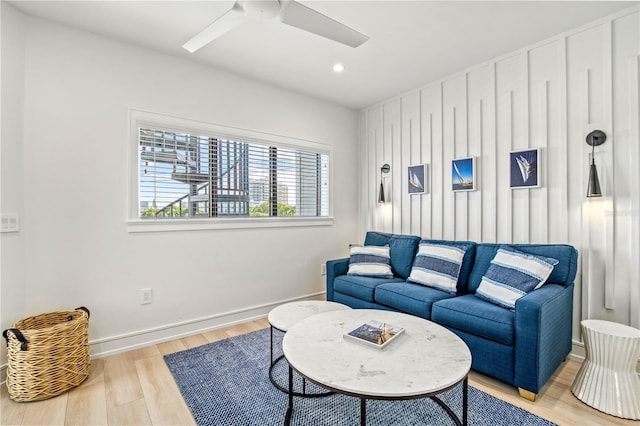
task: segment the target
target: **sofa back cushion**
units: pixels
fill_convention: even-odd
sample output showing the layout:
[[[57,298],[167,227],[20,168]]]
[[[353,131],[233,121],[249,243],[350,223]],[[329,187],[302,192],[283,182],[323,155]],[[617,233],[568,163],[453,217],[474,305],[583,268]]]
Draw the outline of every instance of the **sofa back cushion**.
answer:
[[[390,261],[392,270],[395,275],[404,279],[408,278],[410,274],[416,252],[420,241],[420,237],[409,235],[390,234],[381,232],[369,231],[365,237],[364,246],[380,246],[389,245],[390,249]]]
[[[388,245],[392,234],[379,232],[375,231],[367,231],[364,242],[364,246],[372,246],[370,245],[381,246]]]
[[[574,282],[577,270],[577,262],[578,254],[576,250],[573,246],[561,244],[510,244],[509,246],[513,247],[523,252],[551,258],[558,260],[558,264],[554,268],[546,282],[563,285],[567,285]],[[479,243],[476,248],[474,261],[468,284],[468,293],[475,293],[496,254],[498,250],[504,244],[483,243]]]
[[[458,277],[457,294],[464,294],[468,293],[468,282],[473,266],[476,250],[477,243],[470,241],[433,240],[422,240],[421,242],[423,243],[439,245],[452,246],[462,248],[465,252]]]

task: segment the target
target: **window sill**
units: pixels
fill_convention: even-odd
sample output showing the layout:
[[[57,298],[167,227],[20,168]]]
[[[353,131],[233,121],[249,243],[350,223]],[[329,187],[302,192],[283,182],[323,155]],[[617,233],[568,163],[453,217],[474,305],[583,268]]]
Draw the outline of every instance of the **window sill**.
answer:
[[[131,220],[127,222],[128,232],[133,233],[155,232],[188,231],[228,229],[280,228],[301,227],[329,226],[333,224],[333,217],[327,217],[317,218],[315,217],[289,217],[285,218],[230,218],[208,219],[171,219],[149,220]]]

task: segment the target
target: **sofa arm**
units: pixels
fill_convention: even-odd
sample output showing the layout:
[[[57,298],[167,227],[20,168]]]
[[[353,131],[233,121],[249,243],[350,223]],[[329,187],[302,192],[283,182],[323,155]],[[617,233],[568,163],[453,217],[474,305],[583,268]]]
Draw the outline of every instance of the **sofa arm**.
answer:
[[[547,284],[539,289],[528,294],[517,301],[515,307],[515,369],[514,385],[522,389],[537,394],[571,350],[572,340],[573,283],[567,286],[555,284]]]
[[[347,274],[349,263],[349,258],[330,260],[326,262],[326,299],[329,301],[333,301],[333,285],[334,279],[338,276]]]

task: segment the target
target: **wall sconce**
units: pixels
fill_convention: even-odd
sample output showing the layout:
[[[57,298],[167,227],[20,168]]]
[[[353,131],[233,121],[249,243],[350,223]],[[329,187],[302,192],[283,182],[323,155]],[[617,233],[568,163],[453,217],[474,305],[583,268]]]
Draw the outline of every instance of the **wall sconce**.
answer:
[[[385,203],[386,199],[385,198],[385,194],[383,182],[383,178],[382,174],[385,173],[389,173],[390,169],[390,165],[385,163],[381,168],[380,171],[380,185],[378,197],[378,203]]]
[[[587,193],[587,197],[601,197],[602,194],[595,163],[594,151],[595,147],[603,144],[606,140],[606,134],[599,130],[594,130],[587,135],[586,140],[587,144],[592,147],[592,153],[588,184]]]

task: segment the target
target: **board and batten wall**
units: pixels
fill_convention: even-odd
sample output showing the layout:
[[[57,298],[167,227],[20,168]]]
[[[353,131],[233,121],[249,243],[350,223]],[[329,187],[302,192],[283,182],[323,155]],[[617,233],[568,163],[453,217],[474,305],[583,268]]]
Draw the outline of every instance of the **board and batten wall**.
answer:
[[[574,303],[574,340],[580,342],[579,320],[589,318],[604,319],[640,327],[640,106],[639,95],[640,41],[638,8],[634,7],[601,20],[477,66],[367,108],[360,113],[360,233],[370,230],[420,235],[425,238],[511,243],[569,243],[580,252]],[[509,152],[530,148],[540,148],[541,188],[510,189]],[[585,141],[586,135],[596,128],[607,133],[607,141],[595,149],[595,157],[604,197],[597,199],[586,198],[591,148]],[[452,159],[475,156],[477,191],[452,192]],[[427,194],[408,195],[407,167],[427,163]],[[389,203],[377,204],[377,198],[381,177],[380,168],[385,162],[391,165],[390,173],[382,175]]]

